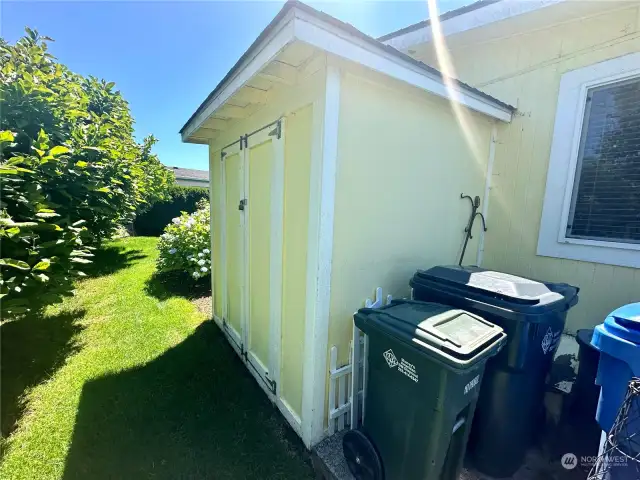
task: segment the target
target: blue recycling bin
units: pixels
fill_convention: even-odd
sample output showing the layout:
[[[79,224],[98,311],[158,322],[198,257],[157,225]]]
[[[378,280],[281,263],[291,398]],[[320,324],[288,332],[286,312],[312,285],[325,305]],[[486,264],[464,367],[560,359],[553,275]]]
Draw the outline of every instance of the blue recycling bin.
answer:
[[[596,417],[598,423],[604,432],[609,432],[614,424],[618,411],[623,402],[631,377],[640,377],[640,303],[633,303],[619,308],[611,313],[604,322],[596,327],[592,339],[591,344],[601,352],[596,382],[601,388]]]

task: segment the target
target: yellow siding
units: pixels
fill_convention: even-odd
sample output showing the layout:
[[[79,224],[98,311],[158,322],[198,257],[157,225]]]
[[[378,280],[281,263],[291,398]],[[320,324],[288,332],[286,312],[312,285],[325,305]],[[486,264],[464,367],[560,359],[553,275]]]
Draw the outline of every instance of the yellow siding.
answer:
[[[282,396],[293,411],[300,415],[302,407],[302,392],[303,356],[305,332],[306,276],[309,200],[309,179],[311,162],[312,120],[313,107],[309,105],[287,116],[285,140],[285,182],[283,268],[283,292],[281,372],[280,380]]]
[[[478,143],[478,158],[472,154],[446,101],[383,79],[363,71],[361,75],[343,74],[341,94],[331,293],[329,346],[337,345],[341,363],[347,362],[353,312],[361,307],[365,298],[372,296],[376,287],[383,287],[384,295],[405,296],[409,294],[409,279],[418,267],[457,263],[470,210],[470,202],[459,199],[461,193],[483,196],[491,128],[489,120],[478,115],[470,115],[472,131]],[[475,263],[480,226],[476,225],[465,258],[468,263]]]
[[[224,174],[225,190],[225,207],[226,213],[224,225],[225,229],[226,259],[224,282],[226,282],[226,299],[227,307],[225,319],[234,330],[238,333],[242,331],[242,320],[243,304],[242,299],[244,270],[242,260],[244,253],[243,243],[244,231],[242,227],[242,214],[237,208],[237,202],[241,195],[240,191],[242,179],[241,156],[236,153],[225,157]]]
[[[256,355],[258,359],[265,366],[269,365],[270,339],[270,286],[271,210],[271,184],[273,160],[273,148],[271,140],[256,146],[250,146],[247,152],[249,169],[248,214],[248,256],[249,316],[248,320],[249,326],[248,350]]]
[[[585,262],[536,256],[536,252],[560,78],[566,72],[625,54],[640,51],[640,9],[637,3],[632,7],[581,19],[491,41],[480,42],[481,36],[490,34],[491,25],[450,39],[453,45],[452,57],[459,78],[517,107],[519,112],[511,125],[501,126],[493,174],[484,262],[483,266],[552,281],[562,281],[581,286],[580,303],[568,316],[567,330],[571,332],[600,323],[606,314],[619,305],[639,300],[640,270]],[[435,65],[432,53],[419,55],[421,60]]]

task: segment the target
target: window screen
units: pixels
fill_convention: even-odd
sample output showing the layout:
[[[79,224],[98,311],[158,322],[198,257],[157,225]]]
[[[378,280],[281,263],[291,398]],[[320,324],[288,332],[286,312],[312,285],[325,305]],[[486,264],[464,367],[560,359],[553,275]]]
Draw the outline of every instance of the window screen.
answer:
[[[632,243],[640,243],[640,77],[630,80],[593,88],[588,91],[570,213],[566,237]]]

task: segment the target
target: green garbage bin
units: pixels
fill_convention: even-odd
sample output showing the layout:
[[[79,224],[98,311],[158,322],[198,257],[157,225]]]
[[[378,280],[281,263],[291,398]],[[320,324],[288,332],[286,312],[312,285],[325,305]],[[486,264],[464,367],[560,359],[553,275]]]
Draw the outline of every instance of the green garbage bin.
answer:
[[[498,352],[505,342],[506,336],[501,328],[474,314],[439,304],[406,300],[396,300],[381,309],[359,309],[354,318],[356,326],[368,335],[368,350],[365,401],[365,417],[361,429],[348,431],[343,440],[343,447],[348,466],[357,479],[415,480],[456,479],[461,466],[486,361]]]

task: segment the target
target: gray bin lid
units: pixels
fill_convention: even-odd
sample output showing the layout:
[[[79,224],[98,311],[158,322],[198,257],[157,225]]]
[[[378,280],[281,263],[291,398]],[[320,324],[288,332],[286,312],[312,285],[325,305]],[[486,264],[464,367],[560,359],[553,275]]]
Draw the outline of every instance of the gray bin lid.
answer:
[[[506,336],[500,327],[472,313],[440,304],[405,300],[395,300],[390,305],[377,309],[361,309],[355,316],[356,325],[367,334],[369,329],[373,328],[399,340],[431,356],[458,367],[472,364],[496,353],[502,345]]]
[[[418,273],[421,278],[453,284],[465,289],[472,290],[497,297],[505,298],[506,302],[535,305],[554,303],[564,299],[563,295],[549,288],[547,284],[538,281],[501,272],[482,269],[477,267],[442,266],[438,266]]]
[[[426,270],[418,270],[413,277],[410,282],[412,288],[466,299],[470,301],[479,302],[507,311],[535,315],[543,314],[550,310],[561,310],[565,311],[577,303],[579,288],[567,284],[538,281],[501,272],[493,271],[471,266],[437,266]]]

